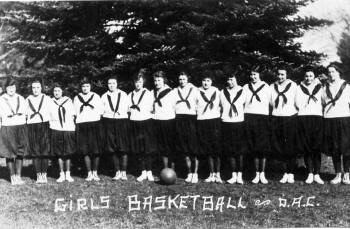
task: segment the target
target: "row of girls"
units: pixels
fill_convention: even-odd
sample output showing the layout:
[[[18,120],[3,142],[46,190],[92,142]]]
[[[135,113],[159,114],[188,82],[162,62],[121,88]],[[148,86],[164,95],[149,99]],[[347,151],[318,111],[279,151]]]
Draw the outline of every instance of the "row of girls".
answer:
[[[118,83],[116,78],[108,78],[108,90],[102,97],[91,91],[91,84],[88,80],[81,83],[81,91],[73,100],[63,95],[62,87],[54,85],[52,98],[41,93],[42,86],[39,81],[32,82],[32,94],[25,99],[16,92],[16,82],[9,78],[5,84],[6,92],[0,98],[1,129],[0,134],[0,156],[5,158],[10,172],[12,184],[23,184],[21,173],[23,158],[29,156],[33,159],[37,175],[37,183],[47,183],[48,160],[53,157],[59,157],[60,175],[56,182],[73,181],[70,172],[70,159],[73,154],[83,155],[87,171],[86,181],[98,181],[99,156],[105,152],[111,153],[116,171],[113,180],[127,180],[126,172],[128,153],[136,154],[140,162],[141,174],[136,181],[154,181],[152,170],[152,160],[161,155],[164,167],[174,167],[174,157],[184,157],[188,173],[185,182],[198,183],[199,158],[207,158],[209,163],[209,177],[204,181],[221,183],[221,157],[228,157],[232,168],[232,177],[226,182],[242,184],[243,156],[247,154],[253,155],[256,172],[253,183],[268,183],[265,174],[266,157],[283,161],[283,176],[280,183],[294,183],[294,166],[296,155],[303,154],[309,173],[305,183],[324,183],[320,176],[321,152],[331,155],[335,166],[336,176],[330,183],[335,184],[342,183],[349,184],[350,128],[350,89],[348,84],[342,79],[336,66],[328,66],[328,81],[322,86],[312,71],[306,71],[304,80],[299,86],[287,78],[287,71],[281,67],[277,72],[277,81],[270,85],[261,80],[259,71],[253,69],[250,74],[251,82],[242,87],[238,85],[235,74],[227,76],[227,87],[220,91],[212,85],[212,79],[209,75],[202,78],[202,85],[198,88],[189,82],[190,78],[185,72],[178,75],[179,86],[173,90],[167,86],[165,73],[160,71],[153,74],[154,88],[151,92],[144,87],[146,78],[142,70],[134,79],[135,89],[128,95],[117,87]],[[343,156],[344,173],[343,178],[341,171],[341,160]]]

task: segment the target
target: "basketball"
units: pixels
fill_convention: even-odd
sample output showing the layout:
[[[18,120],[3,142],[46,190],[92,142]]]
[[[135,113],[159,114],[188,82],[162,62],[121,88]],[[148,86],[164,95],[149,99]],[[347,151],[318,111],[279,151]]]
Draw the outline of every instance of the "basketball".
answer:
[[[176,174],[174,170],[169,168],[165,168],[161,171],[160,176],[160,181],[162,184],[169,185],[174,184],[176,182],[176,178],[177,178]]]

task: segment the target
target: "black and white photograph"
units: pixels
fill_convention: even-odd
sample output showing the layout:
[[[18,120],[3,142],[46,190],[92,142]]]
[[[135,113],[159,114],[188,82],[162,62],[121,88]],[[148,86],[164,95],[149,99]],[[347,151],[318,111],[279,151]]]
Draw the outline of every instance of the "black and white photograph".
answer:
[[[350,0],[111,0],[107,1],[0,1],[0,228],[242,228],[346,228],[350,226]]]

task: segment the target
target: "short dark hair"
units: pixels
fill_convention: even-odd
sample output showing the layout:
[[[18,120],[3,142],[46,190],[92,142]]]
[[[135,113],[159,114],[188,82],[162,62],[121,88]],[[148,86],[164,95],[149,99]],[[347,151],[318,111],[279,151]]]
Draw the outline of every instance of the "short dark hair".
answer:
[[[191,75],[190,75],[185,71],[181,71],[178,76],[178,77],[182,75],[186,75],[189,82],[190,80],[191,82],[192,77],[191,79]]]
[[[80,81],[79,85],[81,86],[85,84],[90,84],[91,86],[91,81],[86,77],[85,77]]]
[[[212,71],[207,70],[203,72],[202,73],[200,78],[201,80],[202,81],[207,78],[212,79],[210,80],[214,81],[214,76]]]
[[[343,73],[342,68],[338,65],[340,64],[332,63],[327,66],[327,70],[332,67],[335,69],[337,69],[335,70],[341,74]]]
[[[145,68],[141,68],[137,73],[138,74],[135,74],[133,78],[133,82],[135,82],[141,79],[143,79],[144,83],[146,82],[146,76],[147,70]]]
[[[65,95],[66,93],[65,87],[64,89],[62,86],[62,85],[56,82],[52,85],[52,95],[55,88],[60,88],[62,91],[62,95]]]
[[[115,76],[111,76],[107,78],[107,82],[110,80],[116,80],[116,82],[118,82],[118,78]]]
[[[42,87],[43,87],[42,82],[40,80],[36,79],[32,81],[31,84],[31,85],[35,83],[39,83],[41,86]]]
[[[236,78],[237,80],[237,76],[236,73],[230,73],[232,74],[227,74],[225,78],[227,80],[230,78]]]
[[[15,85],[16,86],[17,85],[17,81],[13,78],[12,77],[8,77],[5,82],[5,85],[4,83],[5,88],[11,86]]]
[[[167,82],[167,77],[165,72],[163,71],[158,71],[152,74],[153,78],[153,79],[158,78],[163,78],[165,85]]]

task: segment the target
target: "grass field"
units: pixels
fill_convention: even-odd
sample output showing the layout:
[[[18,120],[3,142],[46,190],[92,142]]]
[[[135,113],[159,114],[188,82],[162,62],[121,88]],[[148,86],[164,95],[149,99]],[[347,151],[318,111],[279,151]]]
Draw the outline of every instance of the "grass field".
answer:
[[[104,171],[100,182],[92,183],[85,182],[83,178],[75,176],[76,182],[72,183],[57,184],[54,178],[49,178],[49,185],[36,185],[32,179],[33,169],[31,165],[27,165],[24,170],[26,185],[20,186],[11,186],[7,179],[8,173],[2,162],[0,182],[0,228],[166,228],[208,228],[273,227],[350,227],[350,186],[326,184],[322,186],[314,184],[308,185],[303,183],[305,172],[300,170],[295,184],[280,185],[278,181],[281,175],[272,170],[266,175],[270,181],[269,185],[254,185],[248,182],[254,174],[246,173],[244,177],[247,181],[244,185],[212,184],[201,182],[197,185],[187,184],[180,177],[175,185],[167,186],[148,182],[138,183],[133,175],[128,175],[129,180],[125,182],[119,181],[113,182],[110,176],[112,171]],[[128,196],[137,195],[141,203],[141,210],[133,210],[137,205],[133,204],[130,209]],[[55,203],[57,199],[56,208],[67,204],[66,211],[55,212]],[[87,200],[87,209],[78,209],[77,202],[82,203]],[[173,198],[179,195],[169,209],[169,196]],[[329,174],[321,174],[325,180],[330,180],[333,176]],[[280,198],[287,201],[286,206],[280,206]],[[103,195],[109,202],[109,206],[100,199]],[[256,200],[265,201],[266,205],[257,205]],[[194,208],[193,201],[195,195],[199,195]],[[165,200],[165,209],[158,209],[162,207],[161,200]],[[152,195],[152,206],[146,203]],[[241,197],[241,208],[237,205]],[[100,208],[91,210],[91,199],[93,203],[92,208]],[[200,178],[205,178],[205,172]],[[164,199],[158,198],[165,195]],[[55,171],[51,175],[56,176]],[[223,176],[227,179],[227,174]],[[59,200],[64,197],[64,201]]]

